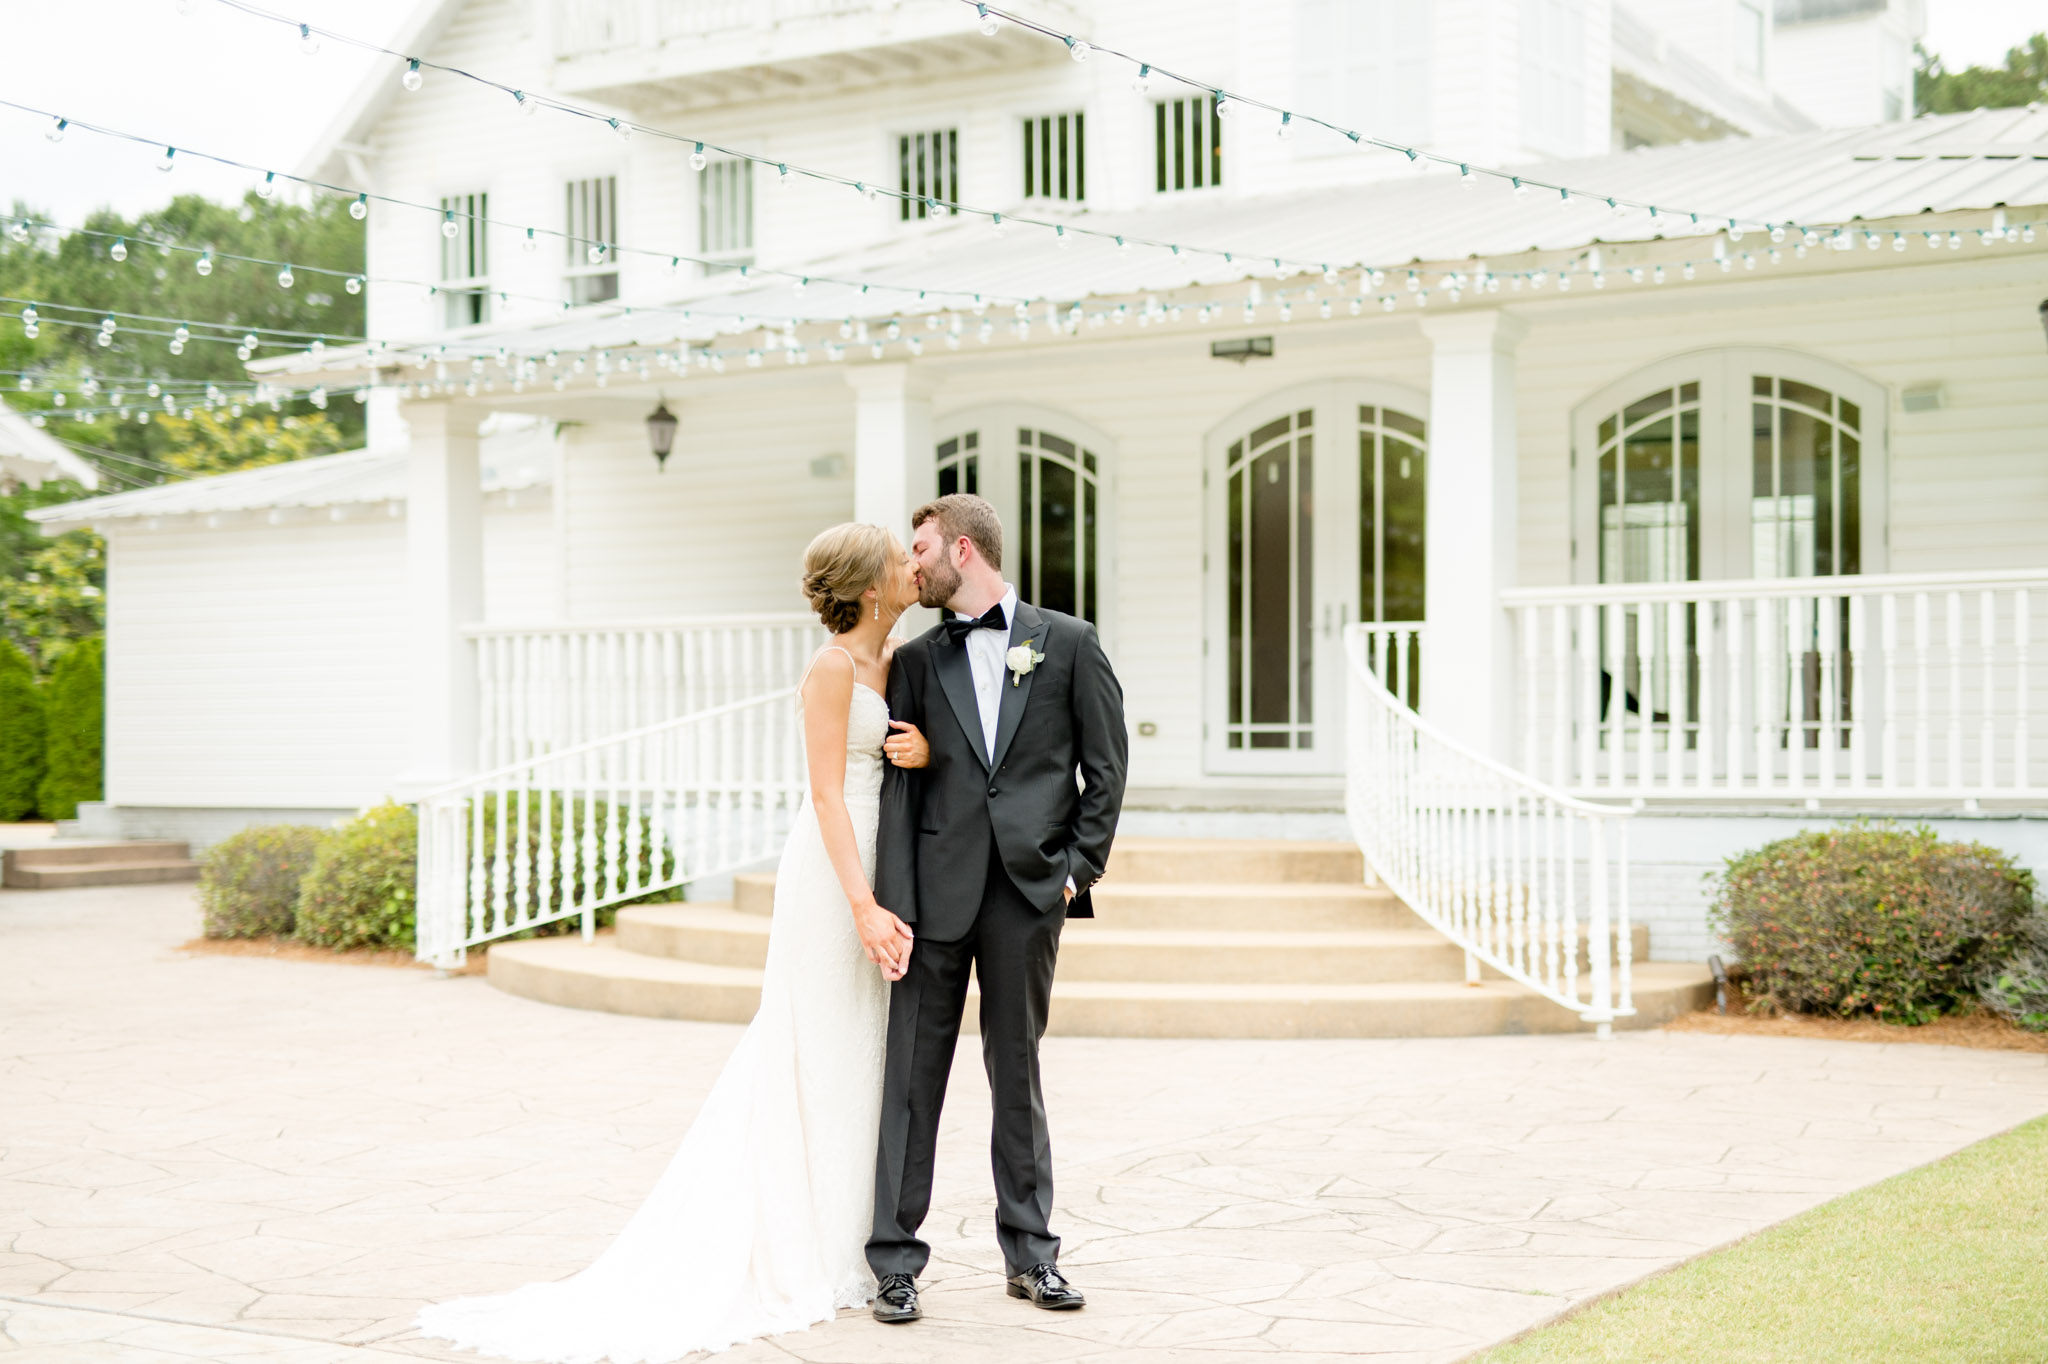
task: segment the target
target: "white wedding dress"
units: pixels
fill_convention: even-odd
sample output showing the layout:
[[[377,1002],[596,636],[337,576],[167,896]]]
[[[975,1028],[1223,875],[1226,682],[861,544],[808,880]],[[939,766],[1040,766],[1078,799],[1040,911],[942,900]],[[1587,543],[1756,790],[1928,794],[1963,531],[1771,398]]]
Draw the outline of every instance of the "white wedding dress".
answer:
[[[612,1245],[589,1267],[568,1279],[427,1307],[416,1322],[422,1332],[495,1357],[552,1364],[659,1364],[774,1333],[803,1329],[872,1300],[875,1285],[863,1252],[871,1228],[888,986],[864,952],[807,797],[780,859],[760,1006],[661,1179]],[[848,720],[845,796],[865,874],[872,884],[888,708],[880,694],[856,683]]]

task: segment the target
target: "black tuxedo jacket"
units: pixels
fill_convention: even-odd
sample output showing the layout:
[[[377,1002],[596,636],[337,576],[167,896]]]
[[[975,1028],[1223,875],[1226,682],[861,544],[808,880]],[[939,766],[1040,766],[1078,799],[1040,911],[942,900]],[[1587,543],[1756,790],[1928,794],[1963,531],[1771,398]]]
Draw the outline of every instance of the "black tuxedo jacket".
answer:
[[[894,655],[886,698],[893,718],[917,724],[930,743],[930,763],[919,771],[887,766],[882,789],[875,889],[878,901],[936,943],[966,937],[979,911],[994,850],[1018,891],[1042,913],[1060,905],[1069,875],[1077,889],[1067,917],[1092,917],[1090,889],[1106,866],[1123,799],[1129,748],[1120,687],[1092,625],[1077,618],[1018,601],[1006,649],[1028,643],[1045,659],[1019,678],[1005,666],[993,763],[986,754],[966,646],[950,642],[942,625],[901,646]]]

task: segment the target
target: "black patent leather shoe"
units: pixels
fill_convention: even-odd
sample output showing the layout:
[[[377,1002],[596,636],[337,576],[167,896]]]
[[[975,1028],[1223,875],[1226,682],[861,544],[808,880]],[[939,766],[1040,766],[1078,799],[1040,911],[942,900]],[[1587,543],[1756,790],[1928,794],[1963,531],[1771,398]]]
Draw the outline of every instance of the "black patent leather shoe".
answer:
[[[889,1324],[901,1324],[918,1320],[921,1316],[916,1281],[909,1274],[893,1273],[881,1277],[872,1311],[876,1321]]]
[[[1070,1285],[1053,1264],[1040,1264],[1007,1280],[1007,1291],[1010,1297],[1028,1300],[1038,1307],[1049,1310],[1075,1310],[1085,1306],[1085,1297]]]

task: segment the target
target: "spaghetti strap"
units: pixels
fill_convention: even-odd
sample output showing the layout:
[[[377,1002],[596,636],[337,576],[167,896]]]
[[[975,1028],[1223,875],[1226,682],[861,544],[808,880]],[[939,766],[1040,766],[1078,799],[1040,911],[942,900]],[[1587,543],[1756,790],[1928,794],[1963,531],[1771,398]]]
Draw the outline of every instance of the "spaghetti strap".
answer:
[[[851,652],[841,646],[829,645],[819,650],[807,666],[797,685],[799,692],[814,668],[825,652],[838,652],[845,656],[853,668],[854,680],[859,681],[858,664]]]

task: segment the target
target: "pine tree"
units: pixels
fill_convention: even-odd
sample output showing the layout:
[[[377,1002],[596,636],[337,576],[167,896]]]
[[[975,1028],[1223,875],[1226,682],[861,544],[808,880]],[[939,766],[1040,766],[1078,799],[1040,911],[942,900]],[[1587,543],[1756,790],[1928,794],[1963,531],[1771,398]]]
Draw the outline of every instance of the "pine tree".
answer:
[[[104,636],[87,639],[68,651],[54,666],[46,690],[46,766],[36,793],[37,808],[49,819],[75,819],[79,802],[99,800],[102,794],[104,707]]]

